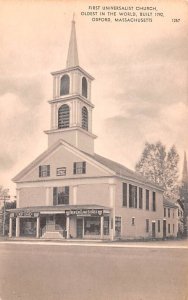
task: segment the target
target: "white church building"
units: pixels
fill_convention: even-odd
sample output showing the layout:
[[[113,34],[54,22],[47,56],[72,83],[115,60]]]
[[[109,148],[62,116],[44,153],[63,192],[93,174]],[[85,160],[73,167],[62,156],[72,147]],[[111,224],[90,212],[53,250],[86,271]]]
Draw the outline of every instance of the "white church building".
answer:
[[[140,175],[120,164],[94,153],[94,141],[96,136],[92,131],[92,115],[94,106],[91,100],[91,86],[94,78],[86,71],[79,66],[77,47],[75,24],[73,19],[66,65],[65,69],[53,72],[53,99],[49,101],[51,112],[51,128],[45,132],[48,137],[48,149],[44,152],[13,178],[17,188],[17,208],[10,210],[9,237],[29,236],[38,238],[109,239],[126,239],[163,238],[163,190],[158,186],[148,182]]]

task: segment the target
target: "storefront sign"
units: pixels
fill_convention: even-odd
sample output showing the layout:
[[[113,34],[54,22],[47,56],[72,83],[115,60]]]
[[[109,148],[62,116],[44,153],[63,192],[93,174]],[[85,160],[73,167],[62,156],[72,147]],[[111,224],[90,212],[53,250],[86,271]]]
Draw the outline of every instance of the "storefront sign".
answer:
[[[20,211],[16,213],[16,216],[19,217],[37,217],[41,214],[39,212],[25,211]]]
[[[90,216],[94,215],[95,216],[102,216],[103,214],[103,210],[101,209],[70,209],[72,210],[67,210],[65,211],[66,215],[79,215],[83,216],[85,215]]]

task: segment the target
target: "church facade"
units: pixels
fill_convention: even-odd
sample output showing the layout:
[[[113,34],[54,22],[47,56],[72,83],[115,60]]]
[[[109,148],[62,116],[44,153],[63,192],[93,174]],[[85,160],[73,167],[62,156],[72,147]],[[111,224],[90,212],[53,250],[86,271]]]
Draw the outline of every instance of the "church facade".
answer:
[[[91,86],[94,78],[87,72],[79,66],[75,26],[75,22],[73,19],[69,45],[66,68],[52,73],[53,79],[53,99],[49,101],[51,109],[51,129],[44,132],[48,135],[48,149],[32,162],[13,179],[17,186],[17,208],[10,210],[9,237],[32,236],[38,238],[49,238],[108,239],[122,239],[163,238],[163,223],[164,219],[163,200],[163,189],[156,185],[146,181],[143,177],[122,165],[99,155],[94,152],[94,141],[96,136],[92,131],[92,115],[94,106],[91,100]],[[174,237],[178,233],[174,226]]]

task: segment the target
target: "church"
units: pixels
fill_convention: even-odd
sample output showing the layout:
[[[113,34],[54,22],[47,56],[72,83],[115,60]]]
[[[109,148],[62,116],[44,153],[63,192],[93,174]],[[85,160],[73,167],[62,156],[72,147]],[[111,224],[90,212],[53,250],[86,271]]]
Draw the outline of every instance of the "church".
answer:
[[[155,184],[147,182],[142,176],[116,162],[96,154],[94,150],[94,143],[96,136],[92,131],[92,116],[94,105],[91,101],[91,93],[93,77],[79,65],[75,24],[73,19],[71,28],[71,32],[65,69],[52,72],[53,80],[53,98],[49,102],[51,113],[51,122],[50,129],[45,131],[48,138],[48,148],[44,152],[13,178],[17,188],[17,208],[10,210],[9,229],[9,237],[34,237],[44,239],[98,239],[102,240],[163,238],[163,189]],[[175,223],[174,235],[177,231]]]

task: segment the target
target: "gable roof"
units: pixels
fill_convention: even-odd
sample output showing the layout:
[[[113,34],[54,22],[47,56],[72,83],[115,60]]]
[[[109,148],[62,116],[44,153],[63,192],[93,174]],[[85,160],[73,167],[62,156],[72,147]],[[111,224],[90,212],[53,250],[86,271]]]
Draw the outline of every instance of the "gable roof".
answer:
[[[164,199],[163,200],[163,206],[165,206],[173,208],[177,208],[177,205],[174,203],[168,200]]]
[[[133,180],[134,181],[138,181],[144,184],[146,184],[159,190],[163,191],[163,188],[160,186],[147,180],[145,177],[138,173],[128,168],[121,164],[109,159],[95,153],[92,155],[85,152],[75,147],[68,143],[63,140],[58,140],[57,142],[50,147],[40,155],[32,162],[12,179],[14,182],[18,181],[33,168],[54,151],[61,145],[63,145],[67,146],[78,153],[80,153],[85,156],[91,159],[95,162],[97,162],[100,166],[104,166],[106,170],[110,172],[111,170],[111,175],[113,176],[115,175],[121,177],[125,177]]]
[[[136,180],[154,187],[162,191],[163,191],[163,188],[160,186],[152,182],[148,181],[145,177],[138,173],[128,168],[121,164],[109,159],[99,155],[95,153],[93,157],[94,159],[107,167],[115,172],[117,176],[124,177],[128,177],[134,180]]]

